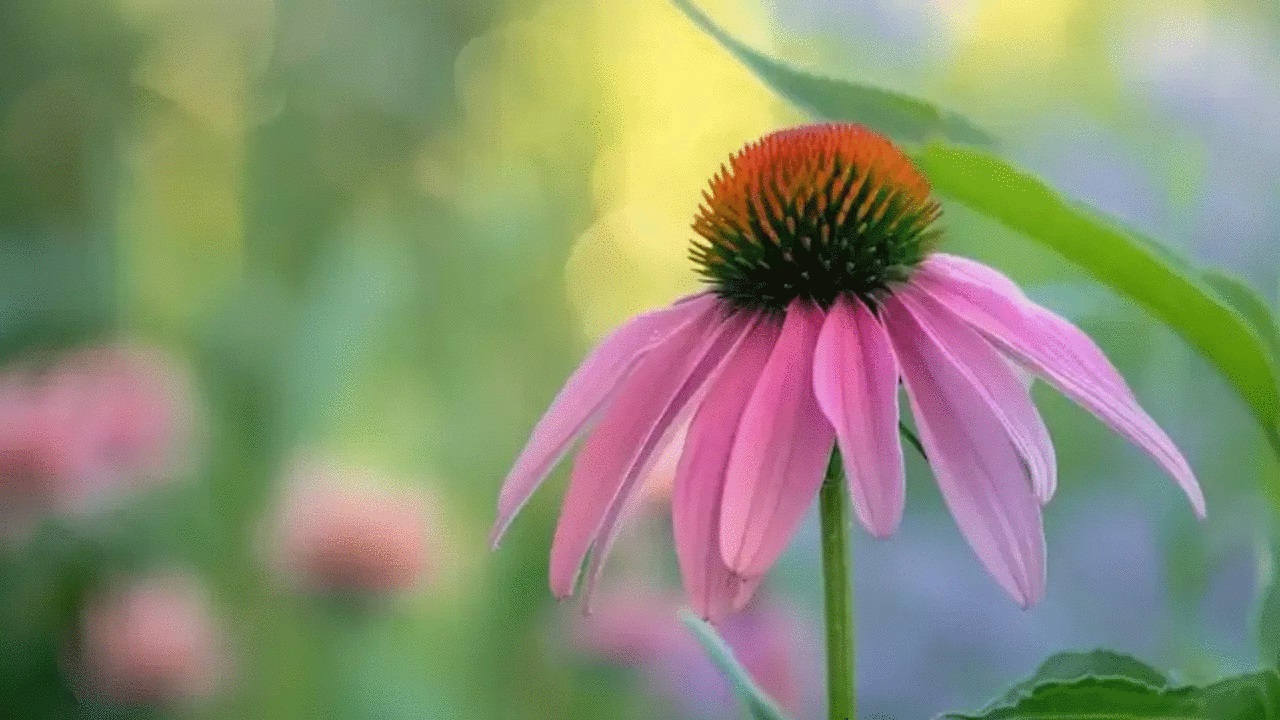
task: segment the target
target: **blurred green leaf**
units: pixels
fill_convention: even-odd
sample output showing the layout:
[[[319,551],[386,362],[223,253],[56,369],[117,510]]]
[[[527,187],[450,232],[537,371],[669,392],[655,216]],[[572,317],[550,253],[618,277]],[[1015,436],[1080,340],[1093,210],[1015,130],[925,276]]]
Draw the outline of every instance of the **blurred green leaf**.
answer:
[[[1197,348],[1226,376],[1249,405],[1276,451],[1280,454],[1280,397],[1277,393],[1277,370],[1271,349],[1250,320],[1218,295],[1214,285],[1197,273],[1186,271],[1190,264],[1169,262],[1167,250],[1154,251],[1148,242],[1088,208],[1064,198],[1040,180],[987,152],[935,142],[925,147],[915,158],[938,192],[1053,249],[1119,293],[1139,303]],[[1218,286],[1229,285],[1220,275],[1214,282]],[[1239,284],[1231,284],[1239,296]]]
[[[772,700],[760,689],[734,657],[731,650],[710,625],[688,610],[682,610],[680,619],[694,634],[711,660],[730,681],[735,694],[743,702],[753,720],[786,720],[785,716]]]
[[[361,229],[326,246],[320,251],[316,270],[304,295],[289,351],[285,407],[296,437],[307,440],[335,416],[347,410],[343,396],[360,367],[378,347],[381,336],[388,331],[390,315],[396,310],[401,299],[396,292],[408,282],[402,270],[408,264],[397,246],[373,227]]]
[[[1004,695],[987,706],[988,711],[1004,705],[1015,704],[1019,698],[1030,693],[1037,686],[1050,682],[1072,682],[1089,677],[1126,679],[1157,689],[1167,688],[1168,682],[1164,675],[1150,666],[1130,656],[1103,649],[1098,649],[1088,652],[1066,652],[1053,655],[1044,661],[1033,675],[1014,686]]]
[[[789,66],[757,51],[738,40],[717,24],[689,0],[672,0],[673,4],[703,31],[714,39],[751,70],[772,90],[816,117],[828,121],[858,122],[901,142],[920,143],[939,136],[958,142],[995,146],[994,138],[963,117],[912,97],[873,86],[819,76]]]

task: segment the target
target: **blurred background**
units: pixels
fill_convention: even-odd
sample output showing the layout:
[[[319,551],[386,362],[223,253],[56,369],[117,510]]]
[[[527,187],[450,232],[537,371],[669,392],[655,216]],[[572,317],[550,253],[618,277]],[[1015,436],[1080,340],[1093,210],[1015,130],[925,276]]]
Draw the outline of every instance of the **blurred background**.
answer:
[[[661,471],[614,557],[594,616],[550,596],[545,564],[565,472],[560,470],[494,553],[485,543],[499,485],[526,434],[590,344],[621,319],[698,287],[684,254],[702,185],[729,153],[761,133],[802,120],[663,0],[5,0],[0,3],[0,713],[13,718],[736,718],[739,709],[673,614],[681,602]],[[1209,520],[1200,524],[1153,464],[1045,387],[1036,391],[1060,452],[1062,487],[1048,511],[1049,599],[1024,613],[998,591],[959,536],[922,461],[910,457],[907,519],[893,540],[856,539],[859,707],[867,716],[913,720],[978,705],[1054,651],[1102,646],[1130,653],[1191,683],[1258,664],[1251,619],[1273,565],[1258,473],[1275,471],[1245,406],[1201,357],[1138,308],[1091,283],[1054,255],[975,216],[947,208],[947,249],[992,263],[1095,336],[1192,461],[1208,496]],[[1279,273],[1280,10],[1261,0],[702,0],[701,7],[747,42],[803,68],[917,94],[966,113],[996,134],[1017,162],[1193,258],[1243,275],[1275,303]],[[809,522],[753,606],[720,629],[758,681],[798,718],[816,718],[823,701],[817,522]]]

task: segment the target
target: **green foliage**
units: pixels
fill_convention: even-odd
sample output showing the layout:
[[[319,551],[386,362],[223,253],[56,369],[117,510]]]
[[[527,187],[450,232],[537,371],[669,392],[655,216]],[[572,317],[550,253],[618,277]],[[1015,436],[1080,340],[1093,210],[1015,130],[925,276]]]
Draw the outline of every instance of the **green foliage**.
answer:
[[[1129,680],[1157,689],[1167,687],[1168,681],[1159,671],[1130,656],[1103,649],[1097,649],[1090,652],[1065,652],[1054,655],[1045,660],[1032,676],[1014,686],[1002,696],[988,705],[988,710],[1004,705],[1015,703],[1023,696],[1028,694],[1039,685],[1051,682],[1069,683],[1089,677],[1116,678]]]
[[[1201,279],[1218,293],[1220,297],[1250,323],[1271,354],[1273,362],[1280,364],[1280,327],[1265,298],[1254,288],[1237,277],[1215,268],[1205,268],[1200,271]]]
[[[689,0],[672,0],[673,4],[688,16],[693,23],[718,42],[777,93],[819,119],[830,121],[855,121],[877,130],[900,142],[920,143],[939,136],[958,142],[990,146],[995,144],[994,138],[963,117],[909,96],[872,86],[824,77],[796,69],[760,53],[729,34]]]
[[[731,650],[710,625],[686,610],[681,612],[681,620],[694,634],[708,656],[717,667],[730,681],[735,694],[742,702],[752,720],[786,720],[785,716],[772,700],[760,689],[734,657]]]
[[[1142,718],[1169,720],[1202,720],[1205,716],[1197,712],[1193,702],[1194,689],[1163,690],[1126,678],[1101,678],[1089,676],[1072,682],[1051,681],[1037,685],[1029,691],[1018,694],[1012,702],[1002,703],[977,715],[951,714],[944,716],[947,720],[1012,720],[1089,718],[1099,720],[1123,720]]]
[[[1095,651],[1091,653],[1070,653],[1054,656],[1045,662],[1033,677],[1023,682],[976,714],[953,713],[942,716],[947,720],[1147,720],[1266,720],[1276,717],[1280,702],[1280,675],[1272,670],[1227,678],[1207,686],[1168,687],[1159,672],[1132,658],[1107,651]]]

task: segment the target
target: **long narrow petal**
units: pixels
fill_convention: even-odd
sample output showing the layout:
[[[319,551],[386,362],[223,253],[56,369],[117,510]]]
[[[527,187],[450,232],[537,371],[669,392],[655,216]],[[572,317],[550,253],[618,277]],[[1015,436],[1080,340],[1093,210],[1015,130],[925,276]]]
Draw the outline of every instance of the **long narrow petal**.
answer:
[[[721,518],[721,550],[728,568],[747,578],[763,575],[782,553],[818,493],[836,434],[816,402],[812,381],[813,356],[825,314],[819,308],[797,300],[788,308],[781,334],[744,411],[729,459]]]
[[[529,440],[505,481],[499,497],[497,517],[490,536],[490,543],[495,547],[515,516],[565,453],[572,442],[609,402],[616,388],[646,353],[715,302],[710,295],[701,295],[670,307],[637,316],[612,333],[593,350],[569,379],[532,432]]]
[[[678,560],[687,593],[694,610],[705,619],[715,621],[732,611],[742,581],[725,564],[720,551],[720,515],[728,462],[743,412],[776,343],[781,324],[767,317],[753,328],[734,351],[694,415],[676,473],[672,501],[673,529]]]
[[[601,567],[618,519],[622,516],[638,484],[681,419],[680,414],[720,362],[729,346],[739,338],[748,319],[740,313],[726,318],[724,308],[718,304],[649,353],[624,382],[616,398],[582,448],[574,465],[551,550],[551,583],[553,591],[562,598],[572,593],[582,561],[593,542],[597,544],[592,575]]]
[[[1172,476],[1188,497],[1198,517],[1205,516],[1204,497],[1191,468],[1171,439],[1140,406],[1122,377],[1092,340],[1068,321],[1006,288],[1007,279],[990,269],[987,281],[977,280],[971,267],[957,271],[953,258],[933,256],[917,273],[912,281],[1018,361],[1022,363],[1145,452]]]
[[[890,298],[884,306],[885,318],[900,364],[916,424],[941,492],[960,529],[984,565],[1006,591],[1025,609],[1043,598],[1045,583],[1045,548],[1041,512],[1023,462],[1000,421],[972,381],[898,299]]]
[[[814,389],[818,404],[835,429],[855,511],[859,519],[871,534],[878,537],[888,537],[895,531],[902,517],[905,499],[905,474],[903,453],[899,436],[898,365],[886,330],[861,300],[849,301],[841,296],[828,312],[815,350]]]
[[[1056,454],[1047,428],[1031,398],[1026,384],[1013,370],[1010,362],[976,331],[949,312],[936,299],[914,288],[904,286],[896,295],[913,315],[920,326],[978,390],[1002,424],[1027,466],[1035,493],[1042,504],[1050,500],[1056,488],[1057,478]]]
[[[722,372],[727,360],[741,343],[750,335],[760,318],[742,312],[731,318],[718,331],[667,407],[604,518],[592,548],[583,603],[589,609],[606,560],[626,518],[630,516],[644,495],[639,490],[657,462],[671,445],[681,440],[681,428],[687,428],[692,415],[704,397],[708,387]]]

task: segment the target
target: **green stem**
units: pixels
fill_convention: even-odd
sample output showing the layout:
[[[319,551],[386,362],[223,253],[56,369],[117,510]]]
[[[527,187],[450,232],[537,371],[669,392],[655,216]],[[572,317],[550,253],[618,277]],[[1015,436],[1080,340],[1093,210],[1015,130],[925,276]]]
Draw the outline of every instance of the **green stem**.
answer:
[[[850,524],[846,486],[841,468],[840,453],[835,450],[819,495],[826,626],[827,674],[830,720],[855,720],[855,636],[851,571]]]

